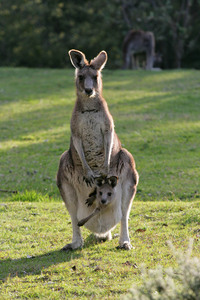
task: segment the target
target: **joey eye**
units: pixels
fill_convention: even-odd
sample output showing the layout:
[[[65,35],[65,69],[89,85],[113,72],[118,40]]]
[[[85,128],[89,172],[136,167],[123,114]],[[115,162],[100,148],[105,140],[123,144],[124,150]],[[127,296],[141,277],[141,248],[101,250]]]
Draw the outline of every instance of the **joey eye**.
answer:
[[[93,77],[96,82],[98,77],[98,76],[96,75]]]
[[[108,192],[108,196],[111,196],[113,194],[110,192]]]
[[[100,190],[99,194],[102,196],[102,192]]]

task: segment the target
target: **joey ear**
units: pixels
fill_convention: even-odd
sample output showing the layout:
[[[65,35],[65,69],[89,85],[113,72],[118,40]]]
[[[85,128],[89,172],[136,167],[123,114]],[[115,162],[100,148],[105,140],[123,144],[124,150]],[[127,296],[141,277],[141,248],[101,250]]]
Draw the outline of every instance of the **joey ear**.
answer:
[[[108,178],[108,184],[112,186],[113,189],[117,184],[118,180],[118,177],[114,176],[112,176]]]
[[[72,49],[68,52],[70,57],[71,62],[74,67],[79,69],[84,67],[88,63],[85,57],[84,53],[83,53],[80,51]]]
[[[107,61],[107,55],[106,51],[101,51],[98,55],[98,56],[94,58],[91,62],[91,66],[92,66],[97,70],[102,70],[104,67]]]
[[[99,187],[101,187],[105,182],[105,178],[101,176],[100,177],[96,177],[95,180],[95,184]]]

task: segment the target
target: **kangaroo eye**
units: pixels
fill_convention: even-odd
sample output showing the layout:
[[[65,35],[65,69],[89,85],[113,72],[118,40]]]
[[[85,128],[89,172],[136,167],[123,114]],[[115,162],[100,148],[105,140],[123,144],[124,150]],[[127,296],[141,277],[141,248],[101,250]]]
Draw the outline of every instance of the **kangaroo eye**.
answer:
[[[108,196],[111,196],[113,194],[110,192],[108,192]]]
[[[96,82],[97,80],[97,75],[96,75],[93,77]]]
[[[99,194],[102,195],[102,192],[100,190]]]
[[[83,81],[84,77],[83,75],[79,75],[78,77],[80,81]]]

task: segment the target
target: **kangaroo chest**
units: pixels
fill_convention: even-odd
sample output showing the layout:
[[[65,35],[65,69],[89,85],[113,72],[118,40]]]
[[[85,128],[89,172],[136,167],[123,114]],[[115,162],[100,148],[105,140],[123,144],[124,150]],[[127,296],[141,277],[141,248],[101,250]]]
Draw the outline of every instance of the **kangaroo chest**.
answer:
[[[77,124],[79,128],[78,128],[80,135],[82,138],[82,143],[86,159],[89,165],[94,167],[99,165],[100,164],[101,165],[104,158],[104,135],[105,127],[102,116],[102,113],[97,111],[87,111],[85,112],[80,114],[78,122],[80,124]]]

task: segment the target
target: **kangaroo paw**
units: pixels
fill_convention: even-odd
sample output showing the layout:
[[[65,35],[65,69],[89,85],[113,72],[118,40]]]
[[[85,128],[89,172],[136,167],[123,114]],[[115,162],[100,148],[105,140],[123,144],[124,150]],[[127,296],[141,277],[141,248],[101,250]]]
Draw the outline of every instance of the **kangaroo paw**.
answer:
[[[118,246],[117,249],[131,250],[133,248],[130,242],[124,242],[123,244]]]
[[[81,241],[77,242],[73,242],[66,245],[60,250],[64,251],[71,251],[82,247],[83,246],[83,242]]]
[[[88,205],[86,206],[91,206],[94,202],[96,198],[96,194],[92,196],[91,196],[87,199],[85,203]]]

